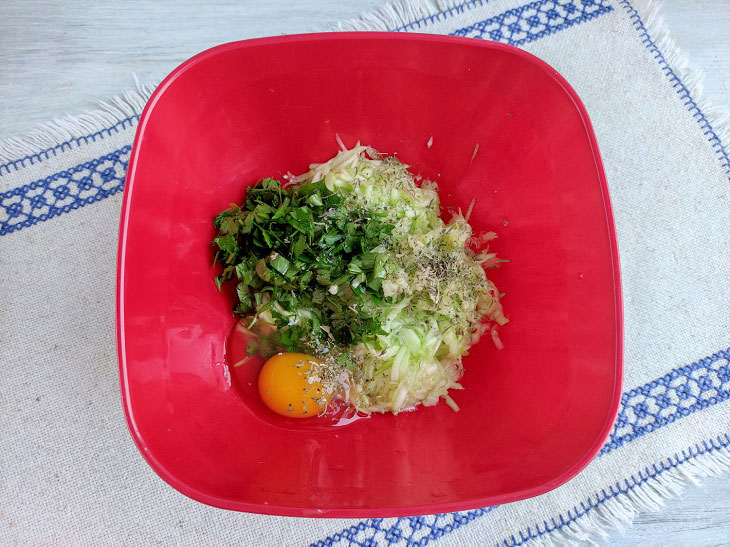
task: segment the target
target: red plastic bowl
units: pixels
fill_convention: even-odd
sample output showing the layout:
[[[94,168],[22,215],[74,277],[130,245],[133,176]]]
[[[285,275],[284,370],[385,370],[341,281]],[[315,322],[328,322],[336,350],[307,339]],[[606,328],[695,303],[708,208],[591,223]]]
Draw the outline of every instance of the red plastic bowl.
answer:
[[[545,63],[519,49],[485,41],[429,35],[366,33],[340,33],[269,38],[231,43],[203,52],[177,68],[155,91],[140,120],[128,172],[121,219],[118,265],[118,344],[122,397],[131,433],[146,460],[163,479],[191,498],[222,508],[280,515],[341,517],[396,516],[461,510],[517,500],[549,491],[573,477],[595,456],[612,426],[619,402],[622,364],[622,313],[618,258],[608,192],[596,142],[584,106],[564,79]],[[492,248],[512,261],[492,273],[511,321],[500,333],[506,349],[500,351],[486,338],[465,359],[464,391],[452,394],[462,410],[456,414],[444,404],[399,415],[378,415],[345,427],[296,430],[258,418],[233,382],[224,355],[224,343],[233,323],[230,298],[218,292],[212,280],[211,221],[216,212],[243,198],[245,186],[265,176],[304,172],[310,162],[326,160],[336,152],[335,133],[351,146],[357,139],[387,153],[395,153],[418,172],[439,182],[444,205],[465,207],[476,197],[472,222],[476,229],[500,233]]]

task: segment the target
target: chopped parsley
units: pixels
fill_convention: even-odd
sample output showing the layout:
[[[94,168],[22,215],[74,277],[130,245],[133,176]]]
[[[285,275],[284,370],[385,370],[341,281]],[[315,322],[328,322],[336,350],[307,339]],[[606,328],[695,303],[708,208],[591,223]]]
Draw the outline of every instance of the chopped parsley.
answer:
[[[345,206],[344,197],[326,189],[323,181],[284,188],[279,180],[266,178],[248,189],[244,203],[240,206],[233,204],[214,219],[214,226],[218,232],[213,242],[216,247],[215,260],[223,265],[223,272],[214,279],[219,288],[226,282],[235,282],[237,299],[234,311],[238,316],[250,318],[252,326],[263,312],[268,312],[277,331],[272,342],[287,351],[305,351],[316,343],[344,346],[361,341],[364,336],[378,333],[381,324],[372,312],[385,298],[382,290],[384,245],[394,228],[383,213]]]

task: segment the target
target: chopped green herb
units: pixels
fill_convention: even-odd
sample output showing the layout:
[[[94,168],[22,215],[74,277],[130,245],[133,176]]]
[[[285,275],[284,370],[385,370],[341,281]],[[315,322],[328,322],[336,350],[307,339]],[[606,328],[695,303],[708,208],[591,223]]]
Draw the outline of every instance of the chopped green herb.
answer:
[[[394,229],[384,213],[366,212],[358,208],[344,208],[338,196],[319,183],[283,188],[279,180],[267,178],[248,190],[245,202],[240,206],[235,205],[219,214],[213,222],[219,233],[213,241],[218,249],[218,261],[233,265],[238,301],[233,311],[242,316],[251,316],[260,304],[253,295],[266,293],[270,310],[280,307],[287,313],[272,313],[277,332],[276,342],[288,351],[305,351],[312,344],[311,335],[325,342],[328,336],[321,326],[327,327],[338,344],[348,344],[360,341],[366,332],[357,328],[351,331],[344,326],[351,324],[372,324],[373,320],[369,315],[372,305],[365,305],[369,292],[381,299],[383,294],[378,283],[370,283],[367,288],[361,286],[364,279],[384,277],[382,254],[373,255],[372,251]],[[222,282],[234,279],[229,273],[215,277],[219,289]],[[346,284],[361,288],[357,292],[338,289]],[[291,297],[294,289],[298,295],[309,294],[305,299]],[[297,326],[290,325],[292,316],[297,316]],[[316,289],[323,285],[327,288],[327,294]],[[312,306],[326,301],[326,306]]]

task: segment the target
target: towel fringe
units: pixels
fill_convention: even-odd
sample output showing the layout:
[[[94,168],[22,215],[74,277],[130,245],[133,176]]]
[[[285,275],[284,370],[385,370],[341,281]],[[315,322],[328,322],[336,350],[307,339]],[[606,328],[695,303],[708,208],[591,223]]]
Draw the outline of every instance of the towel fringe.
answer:
[[[476,0],[466,2],[462,0],[396,0],[387,3],[377,9],[354,18],[343,21],[331,27],[330,30],[343,31],[393,31],[418,20],[425,19],[447,10],[456,9],[465,9],[470,5],[483,2]]]
[[[631,4],[640,14],[647,32],[663,55],[668,65],[676,75],[684,84],[700,110],[704,113],[707,120],[722,143],[726,146],[730,137],[730,110],[726,106],[709,103],[703,95],[705,72],[701,70],[690,67],[686,56],[676,42],[670,35],[670,31],[660,13],[664,0],[631,0]]]
[[[121,124],[137,122],[129,119],[139,117],[147,101],[158,84],[141,84],[136,75],[132,75],[136,85],[134,89],[106,100],[98,102],[98,108],[87,110],[75,115],[68,115],[42,123],[25,133],[0,139],[0,164],[8,164],[18,162],[25,164],[25,159],[33,164],[39,155],[48,155],[55,147],[71,148],[79,144],[76,139],[89,139],[92,135],[113,131]]]
[[[596,545],[598,540],[607,540],[612,532],[623,531],[630,526],[638,515],[645,513],[659,512],[667,500],[679,497],[689,484],[701,485],[701,478],[718,477],[730,471],[730,448],[725,447],[711,452],[699,454],[679,465],[636,486],[625,493],[610,499],[588,511],[581,517],[564,526],[533,540],[529,545],[542,545],[546,546],[585,543]]]

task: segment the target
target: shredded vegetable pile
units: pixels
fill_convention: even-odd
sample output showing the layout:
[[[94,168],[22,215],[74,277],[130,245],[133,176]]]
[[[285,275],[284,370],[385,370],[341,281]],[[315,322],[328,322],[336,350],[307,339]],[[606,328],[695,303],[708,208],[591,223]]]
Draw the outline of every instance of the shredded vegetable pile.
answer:
[[[441,210],[436,185],[429,181],[419,182],[397,158],[385,157],[369,147],[359,145],[342,151],[326,163],[312,165],[309,172],[282,183],[268,177],[247,190],[245,202],[222,212],[214,219],[216,255],[224,270],[215,279],[219,289],[224,282],[235,282],[238,301],[233,311],[245,319],[246,327],[256,334],[257,343],[252,349],[268,356],[278,351],[305,352],[322,360],[322,365],[312,368],[313,381],[321,382],[327,396],[344,398],[362,412],[398,412],[444,400],[455,410],[459,410],[448,391],[461,388],[462,358],[481,335],[488,331],[500,347],[496,326],[506,323],[496,288],[484,271],[503,262],[486,248],[494,233],[474,235],[468,221],[469,213],[455,212],[446,224],[440,217]]]

